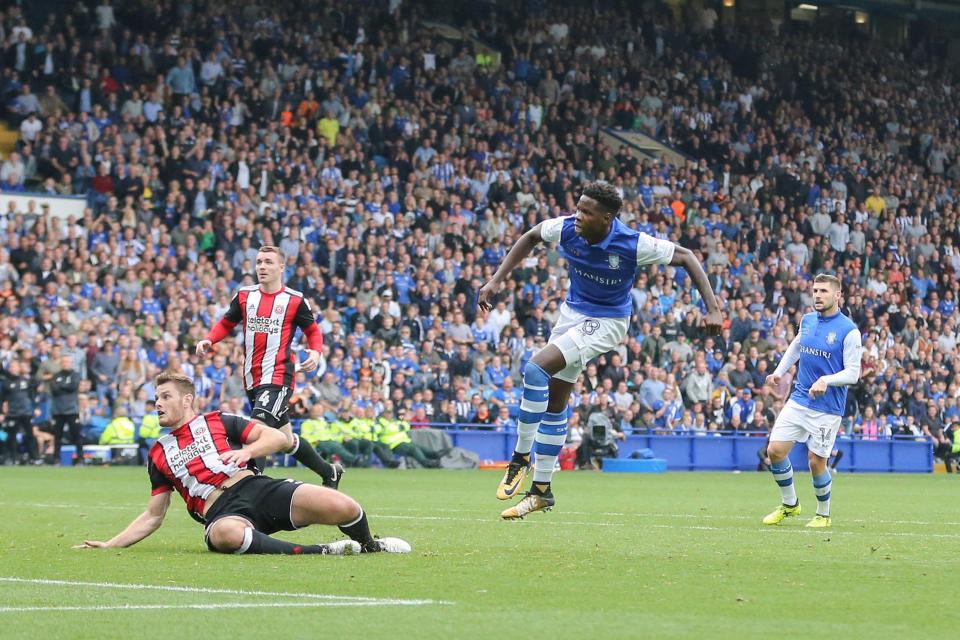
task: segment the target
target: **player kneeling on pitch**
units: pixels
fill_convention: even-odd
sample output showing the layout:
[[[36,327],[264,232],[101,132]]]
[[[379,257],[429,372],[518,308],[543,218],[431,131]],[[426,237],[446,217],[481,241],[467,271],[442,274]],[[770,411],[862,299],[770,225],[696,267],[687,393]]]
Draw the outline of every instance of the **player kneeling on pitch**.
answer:
[[[192,379],[181,374],[166,372],[156,378],[156,408],[160,426],[173,429],[152,446],[149,452],[148,471],[152,486],[152,495],[146,510],[125,529],[108,541],[85,541],[81,547],[94,548],[128,547],[144,539],[160,528],[169,506],[171,494],[174,489],[184,498],[190,516],[205,525],[205,537],[208,549],[222,553],[349,555],[368,552],[409,553],[411,545],[397,538],[373,539],[365,513],[357,502],[336,490],[293,480],[279,480],[258,474],[252,459],[278,452],[287,446],[287,439],[282,432],[243,417],[219,412],[198,415],[193,408],[195,389]],[[279,530],[291,531],[312,524],[336,525],[349,539],[325,544],[299,545],[269,537]]]
[[[765,525],[776,525],[788,517],[800,514],[801,509],[793,481],[793,471],[788,455],[796,442],[806,442],[808,450],[808,460],[817,501],[817,515],[806,525],[810,527],[829,527],[832,478],[827,465],[843,416],[849,386],[857,383],[860,377],[862,349],[861,334],[852,320],[840,312],[841,284],[834,275],[819,274],[814,278],[813,295],[815,312],[803,315],[797,336],[788,347],[779,365],[765,381],[775,387],[783,375],[797,362],[798,367],[794,388],[790,398],[778,416],[770,435],[767,450],[770,461],[769,467],[781,491],[782,505],[762,519]]]

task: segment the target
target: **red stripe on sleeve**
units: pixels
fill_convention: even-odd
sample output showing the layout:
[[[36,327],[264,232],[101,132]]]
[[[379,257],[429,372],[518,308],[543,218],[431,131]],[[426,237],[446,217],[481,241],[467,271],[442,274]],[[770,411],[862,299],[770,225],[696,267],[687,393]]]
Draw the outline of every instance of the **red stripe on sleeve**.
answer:
[[[244,429],[241,435],[241,443],[246,444],[248,440],[247,439],[250,433],[256,424],[252,419]]]
[[[322,351],[323,345],[323,335],[318,326],[315,322],[306,327],[303,334],[306,336],[308,343],[308,348],[318,352]]]
[[[211,330],[205,338],[215,344],[228,337],[236,326],[237,323],[232,322],[222,317],[215,326]]]

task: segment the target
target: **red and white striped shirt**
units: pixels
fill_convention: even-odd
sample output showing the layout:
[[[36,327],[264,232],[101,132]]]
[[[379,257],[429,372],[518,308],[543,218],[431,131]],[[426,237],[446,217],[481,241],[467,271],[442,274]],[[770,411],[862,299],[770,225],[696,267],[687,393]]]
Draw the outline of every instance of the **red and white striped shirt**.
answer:
[[[302,330],[308,341],[309,348],[318,351],[322,350],[322,337],[309,304],[300,292],[286,287],[275,293],[266,293],[258,286],[248,286],[240,289],[232,300],[229,309],[207,338],[215,343],[227,336],[238,323],[243,322],[245,353],[243,377],[245,388],[249,390],[265,385],[280,385],[292,388],[295,374],[295,362],[291,348],[296,326]]]
[[[158,439],[148,452],[148,471],[152,486],[152,496],[176,489],[184,500],[188,511],[195,520],[202,522],[206,501],[212,492],[224,482],[248,467],[239,468],[233,464],[226,464],[221,460],[220,455],[244,444],[255,423],[243,417],[217,411],[195,417],[190,421]]]

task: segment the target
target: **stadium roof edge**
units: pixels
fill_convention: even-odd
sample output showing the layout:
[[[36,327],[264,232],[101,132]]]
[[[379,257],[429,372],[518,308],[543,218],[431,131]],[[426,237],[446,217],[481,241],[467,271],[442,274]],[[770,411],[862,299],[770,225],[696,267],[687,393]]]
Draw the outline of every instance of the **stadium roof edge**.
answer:
[[[950,20],[960,20],[960,0],[938,0],[933,2],[922,0],[804,0],[808,3],[820,6],[829,6],[839,8],[856,9],[902,16],[909,19],[914,19],[919,17],[930,18],[944,18]],[[795,0],[793,5],[799,5],[801,0]]]

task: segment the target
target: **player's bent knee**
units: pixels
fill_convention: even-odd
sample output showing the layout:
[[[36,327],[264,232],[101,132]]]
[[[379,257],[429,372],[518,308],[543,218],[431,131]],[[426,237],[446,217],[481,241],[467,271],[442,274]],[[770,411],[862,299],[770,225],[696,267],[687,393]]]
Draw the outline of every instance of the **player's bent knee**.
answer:
[[[523,376],[524,385],[530,387],[544,388],[545,389],[549,387],[550,380],[550,376],[545,369],[531,360],[524,365]]]
[[[359,503],[351,497],[338,492],[339,497],[336,506],[337,520],[336,524],[341,525],[353,522],[359,517],[363,510]]]
[[[821,471],[825,469],[827,464],[827,459],[811,451],[808,451],[808,464],[812,470],[817,470]]]
[[[777,462],[787,458],[792,447],[792,443],[784,442],[770,442],[767,448],[768,457],[773,461]]]
[[[208,533],[208,538],[211,548],[216,551],[222,553],[234,553],[243,546],[245,529],[249,527],[249,523],[239,519],[231,518],[225,518],[215,522]]]
[[[335,494],[327,503],[325,509],[329,518],[330,524],[335,524],[340,525],[355,521],[360,514],[362,510],[360,506],[355,500],[344,494],[339,492],[332,492]]]
[[[302,485],[294,495],[292,506],[293,520],[297,526],[305,526],[313,524],[338,525],[350,522],[356,519],[361,509],[358,503],[347,495],[337,491],[313,485]]]
[[[548,379],[565,368],[569,364],[565,352],[576,347],[572,341],[566,348],[561,348],[561,343],[552,343],[548,344],[533,357],[528,363],[540,367],[546,374]]]

